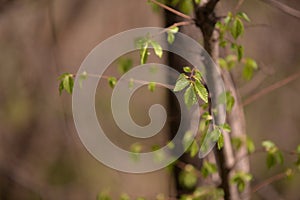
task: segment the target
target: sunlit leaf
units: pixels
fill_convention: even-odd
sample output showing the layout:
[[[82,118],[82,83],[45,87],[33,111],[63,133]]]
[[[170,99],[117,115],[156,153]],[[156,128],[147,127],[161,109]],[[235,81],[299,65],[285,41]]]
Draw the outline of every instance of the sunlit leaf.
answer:
[[[177,80],[175,85],[174,92],[177,92],[182,90],[187,87],[190,83],[190,81],[188,80],[186,75],[182,74],[180,74],[179,78]]]
[[[195,90],[192,84],[190,84],[190,85],[186,90],[184,96],[184,101],[188,108],[189,108],[197,102],[197,98]]]

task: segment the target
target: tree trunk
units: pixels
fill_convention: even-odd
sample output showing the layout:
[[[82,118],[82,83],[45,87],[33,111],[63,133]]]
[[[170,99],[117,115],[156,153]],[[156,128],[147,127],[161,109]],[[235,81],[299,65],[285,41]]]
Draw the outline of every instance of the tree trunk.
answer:
[[[239,95],[229,71],[222,71],[222,75],[226,90],[231,92],[231,94],[235,99],[235,104],[230,114],[227,114],[227,121],[230,125],[232,130],[231,134],[223,133],[224,139],[224,147],[220,150],[215,148],[214,151],[219,170],[219,174],[221,181],[220,189],[221,187],[224,191],[224,200],[233,200],[248,199],[245,194],[249,194],[249,185],[247,185],[245,190],[241,195],[237,190],[235,185],[230,184],[230,178],[235,171],[240,171],[249,172],[249,162],[248,158],[236,161],[236,158],[246,153],[246,149],[243,145],[238,152],[234,152],[231,142],[231,137],[239,137],[244,141],[246,140],[245,119]],[[214,29],[217,19],[215,12],[217,4],[219,0],[211,0],[205,1],[203,0],[201,5],[199,7],[195,7],[195,19],[196,25],[201,31],[203,36],[204,48],[206,50],[216,64],[219,57],[219,44],[218,42],[219,38],[218,31]],[[182,67],[186,65],[186,62],[173,54],[169,54],[168,57],[169,65],[173,67],[180,72],[182,72]],[[165,12],[166,25],[169,26],[182,20],[181,18],[169,12]],[[170,116],[178,116],[178,108],[172,96],[169,99],[170,112]],[[188,156],[184,156],[179,159],[181,160],[194,165],[198,168],[201,168],[201,163],[198,158],[194,159],[189,159]],[[178,179],[178,175],[181,169],[176,169],[175,174],[177,194],[190,192],[180,187]],[[208,69],[207,73],[210,80],[216,80],[211,82],[217,84],[216,74],[219,69]],[[173,119],[170,124],[171,132],[176,132],[178,124],[178,118]],[[219,86],[216,84],[214,86],[214,91],[209,91],[211,92],[218,91]],[[190,33],[187,34],[191,37]],[[209,94],[213,96],[215,94]]]
[[[222,70],[222,75],[226,90],[230,91],[235,100],[235,104],[231,112],[227,116],[227,120],[232,129],[231,134],[223,133],[224,139],[224,147],[220,150],[214,150],[219,169],[219,173],[221,180],[221,187],[224,191],[225,194],[224,199],[232,200],[247,199],[244,194],[249,194],[249,185],[247,184],[246,188],[242,194],[238,193],[236,186],[229,183],[233,172],[238,171],[249,172],[249,161],[247,157],[241,161],[235,159],[238,157],[246,153],[246,148],[244,144],[238,152],[234,152],[231,142],[231,137],[240,137],[245,144],[246,139],[245,118],[239,95],[229,71]],[[196,24],[200,29],[203,35],[204,47],[215,63],[217,63],[219,56],[219,36],[218,32],[215,28],[215,25],[218,19],[215,12],[217,4],[219,0],[210,0],[205,2],[197,8],[195,8]],[[208,74],[213,81],[214,76],[212,69]],[[214,87],[218,87],[216,84]]]

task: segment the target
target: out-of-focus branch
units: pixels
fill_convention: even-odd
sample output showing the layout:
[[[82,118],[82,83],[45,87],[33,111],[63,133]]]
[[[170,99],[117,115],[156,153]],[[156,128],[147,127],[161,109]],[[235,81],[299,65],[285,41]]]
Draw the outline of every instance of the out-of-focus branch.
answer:
[[[274,7],[289,15],[294,17],[300,19],[300,11],[291,7],[288,6],[276,0],[261,0],[261,1]]]
[[[193,18],[191,16],[187,15],[185,15],[185,14],[178,11],[174,9],[159,2],[155,0],[150,0],[151,2],[161,7],[162,8],[163,8],[175,14],[176,14],[176,15],[189,20],[193,20]]]
[[[299,78],[300,76],[300,72],[298,72],[284,79],[269,86],[265,88],[259,92],[249,97],[244,101],[242,105],[244,106],[248,105],[253,102],[260,98],[261,97],[277,89],[282,87],[291,82]]]
[[[254,186],[251,192],[254,193],[266,186],[271,184],[276,181],[280,180],[286,177],[286,175],[287,177],[286,172],[282,172],[280,173],[275,175],[265,180],[261,183],[257,184],[259,185]]]

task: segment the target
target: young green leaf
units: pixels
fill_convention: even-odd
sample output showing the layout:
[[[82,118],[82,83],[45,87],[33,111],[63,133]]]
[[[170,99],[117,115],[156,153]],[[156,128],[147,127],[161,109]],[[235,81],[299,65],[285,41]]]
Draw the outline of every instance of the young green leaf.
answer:
[[[135,143],[131,145],[130,148],[130,155],[133,160],[134,161],[138,161],[140,158],[140,153],[142,150],[142,145],[139,143]]]
[[[196,92],[201,99],[206,103],[208,103],[208,93],[206,89],[202,83],[200,81],[196,80],[194,83]]]
[[[61,95],[63,90],[64,90],[64,88],[63,81],[60,81],[59,88],[59,95]]]
[[[243,192],[247,183],[248,182],[252,180],[252,175],[248,173],[244,172],[236,172],[232,177],[230,181],[231,183],[236,185],[239,191],[239,192]]]
[[[127,72],[132,68],[133,64],[133,63],[132,59],[128,58],[121,57],[118,61],[118,69],[121,74],[123,74]]]
[[[237,15],[237,16],[246,21],[249,22],[251,21],[247,14],[243,12],[239,12]]]
[[[184,101],[188,108],[189,108],[197,102],[197,98],[194,86],[192,85],[194,84],[190,84],[190,85],[186,90],[184,96]]]
[[[242,59],[244,55],[244,47],[242,45],[238,45],[237,48],[237,53],[238,61],[240,62]]]
[[[120,200],[130,200],[130,196],[129,198],[128,194],[124,193],[120,196]]]
[[[217,168],[216,164],[205,161],[204,161],[201,169],[201,173],[204,178],[208,177],[208,176],[213,174],[217,172]]]
[[[146,42],[146,43],[142,45],[142,47],[140,51],[140,62],[141,64],[145,64],[147,62],[148,54],[149,53],[148,50],[148,42]]]
[[[176,92],[180,91],[187,87],[190,83],[190,81],[188,80],[186,75],[184,74],[180,74],[180,75],[176,82],[175,87],[173,91]]]
[[[239,137],[232,137],[231,139],[232,145],[237,152],[242,146],[243,142],[241,138]]]
[[[219,150],[223,148],[222,147],[224,146],[224,137],[222,133],[219,135],[219,137],[217,143],[218,148]]]
[[[254,60],[250,58],[246,58],[245,65],[246,65],[256,70],[258,67],[258,66],[255,60]]]
[[[245,62],[245,64],[243,70],[243,77],[247,80],[249,80],[253,77],[254,69],[255,71],[258,67],[256,61],[250,58],[247,58]]]
[[[185,66],[187,67],[183,67],[183,71],[187,73],[191,73],[192,70],[191,69],[189,66]]]
[[[168,30],[168,32],[170,32],[174,34],[176,34],[179,30],[180,29],[176,26],[172,26],[174,27],[170,27]]]
[[[173,44],[175,40],[175,35],[172,33],[168,32],[167,36],[167,40],[169,44]]]
[[[70,75],[65,76],[63,80],[63,86],[65,90],[66,91],[70,94],[72,94],[74,84],[74,80],[72,75],[68,74]]]
[[[239,18],[235,18],[233,24],[231,28],[231,33],[234,39],[236,39],[244,33],[244,27],[243,23]]]
[[[117,79],[114,77],[109,77],[108,80],[109,86],[112,88],[114,88],[117,82]]]
[[[277,164],[283,164],[283,160],[284,161],[282,153],[274,143],[270,141],[264,141],[263,140],[262,145],[265,149],[267,152],[267,157],[266,159],[267,167],[270,168],[276,165]]]
[[[99,193],[97,196],[97,200],[111,200],[111,198],[107,193],[103,192]]]
[[[192,143],[192,145],[190,147],[190,156],[193,157],[198,153],[199,149],[199,147],[195,139]]]
[[[167,34],[167,40],[169,44],[173,44],[173,43],[175,39],[175,34],[178,32],[179,28],[177,27],[172,27],[168,29]]]
[[[246,145],[248,153],[250,154],[254,152],[255,150],[255,145],[252,139],[248,137],[247,137],[246,141]]]
[[[156,83],[154,82],[150,82],[148,85],[148,89],[150,92],[154,92],[154,91],[156,87]]]
[[[221,58],[219,58],[218,61],[219,66],[224,69],[228,69],[227,63],[225,59]]]
[[[184,169],[184,170],[181,171],[179,175],[179,183],[185,188],[191,189],[196,186],[198,180],[195,169],[192,165],[188,164],[187,164]]]
[[[219,128],[224,131],[229,132],[227,133],[231,132],[231,128],[229,124],[225,123],[220,125],[219,124]]]
[[[160,58],[162,57],[163,53],[163,51],[161,45],[157,42],[153,40],[150,40],[150,43],[154,49],[155,54]]]

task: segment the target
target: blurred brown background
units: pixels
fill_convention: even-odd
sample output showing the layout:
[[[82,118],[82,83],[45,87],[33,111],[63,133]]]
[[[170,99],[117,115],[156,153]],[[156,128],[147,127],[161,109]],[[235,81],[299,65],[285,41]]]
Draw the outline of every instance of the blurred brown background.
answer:
[[[98,43],[115,34],[133,28],[151,26],[164,26],[163,13],[154,13],[146,1],[137,0],[3,0],[0,3],[0,200],[22,199],[26,200],[43,199],[87,199],[95,200],[99,191],[109,190],[114,198],[124,191],[134,197],[141,196],[153,198],[159,193],[172,194],[171,177],[165,170],[143,175],[132,175],[119,172],[107,168],[93,158],[82,145],[75,130],[71,110],[71,96],[66,94],[59,96],[57,77],[64,72],[75,73],[86,56]],[[253,22],[247,28],[243,40],[247,55],[256,59],[260,67],[252,82],[241,81],[239,69],[233,71],[236,82],[244,99],[266,87],[292,74],[300,71],[300,41],[299,37],[300,20],[287,15],[259,1],[246,1],[241,9],[247,12]],[[264,139],[273,139],[282,149],[293,150],[300,142],[300,80],[295,80],[287,85],[262,97],[245,108],[248,132],[258,146]],[[300,176],[296,175],[292,180],[278,182],[260,191],[253,199],[282,199],[295,200],[300,199],[299,183]],[[268,171],[265,165],[264,155],[256,154],[251,157],[252,171],[255,176],[254,182],[256,183],[284,169],[283,166]],[[221,1],[220,12],[226,14],[236,1]],[[299,1],[294,0],[282,1],[295,8],[300,9]],[[288,156],[286,166],[294,159]]]

